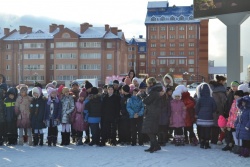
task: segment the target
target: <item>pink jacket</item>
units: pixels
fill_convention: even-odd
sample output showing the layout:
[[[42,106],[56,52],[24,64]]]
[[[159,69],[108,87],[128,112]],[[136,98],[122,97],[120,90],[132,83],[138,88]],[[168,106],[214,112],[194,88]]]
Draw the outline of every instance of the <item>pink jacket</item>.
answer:
[[[30,106],[32,99],[32,97],[28,96],[28,95],[24,97],[23,97],[19,95],[17,99],[16,98],[15,108],[15,112],[17,116],[17,128],[31,128],[30,121]]]
[[[236,105],[236,100],[234,100],[231,106],[231,108],[229,112],[228,122],[227,123],[226,127],[232,128],[236,128],[234,126],[234,124],[237,118],[238,109]]]
[[[180,100],[175,100],[175,99],[171,101],[171,112],[170,123],[170,127],[185,127],[186,110],[183,108],[185,107],[184,103]]]
[[[84,131],[84,123],[85,125],[84,120],[83,112],[84,110],[84,103],[82,103],[78,101],[75,104],[75,108],[72,114],[72,121],[73,129],[77,131]]]

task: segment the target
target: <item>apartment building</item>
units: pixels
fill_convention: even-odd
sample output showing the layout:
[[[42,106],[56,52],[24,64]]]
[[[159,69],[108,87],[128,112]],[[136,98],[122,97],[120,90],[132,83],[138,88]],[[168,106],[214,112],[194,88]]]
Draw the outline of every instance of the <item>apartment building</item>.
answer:
[[[123,74],[128,72],[127,53],[127,44],[123,32],[116,27],[111,27],[107,24],[102,27],[94,27],[88,23],[83,23],[78,27],[68,28],[63,25],[51,24],[48,30],[40,29],[35,29],[25,26],[20,26],[18,30],[14,30],[10,31],[7,27],[0,31],[0,55],[1,59],[0,68],[0,73],[6,74],[7,83],[11,85],[15,85],[19,83],[31,84],[35,81],[45,84],[53,80],[56,80],[62,84],[66,81],[71,81],[78,78],[85,79],[94,78],[98,78],[100,84],[103,84],[106,76]]]
[[[156,2],[148,2],[147,13],[145,21],[147,37],[146,36],[147,46],[147,65],[146,72],[151,76],[163,76],[167,73],[172,73],[176,79],[177,82],[184,80],[188,82],[196,82],[204,80],[207,81],[208,75],[208,20],[197,20],[193,19],[193,6],[171,6],[170,8],[168,1],[160,1]]]

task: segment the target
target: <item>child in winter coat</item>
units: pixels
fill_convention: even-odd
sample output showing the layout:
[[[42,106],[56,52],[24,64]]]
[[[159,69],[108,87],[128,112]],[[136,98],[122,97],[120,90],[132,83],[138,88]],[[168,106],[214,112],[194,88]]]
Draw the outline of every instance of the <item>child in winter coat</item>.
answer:
[[[83,113],[85,107],[84,106],[84,101],[86,97],[86,90],[84,87],[79,94],[79,98],[77,102],[75,102],[75,108],[72,114],[72,126],[76,133],[76,139],[77,145],[83,145],[82,139],[83,135],[83,133],[85,126],[84,118]]]
[[[132,141],[131,145],[134,146],[136,145],[137,137],[137,133],[138,135],[138,139],[139,145],[143,145],[143,137],[141,131],[142,127],[144,110],[144,106],[141,99],[137,96],[136,96],[139,91],[138,87],[133,90],[133,95],[127,100],[127,104],[126,107],[129,114],[130,122],[131,136]]]
[[[95,145],[99,145],[100,143],[100,125],[102,109],[102,99],[101,94],[98,93],[98,89],[96,87],[92,87],[90,94],[93,95],[89,97],[89,101],[90,102],[86,103],[85,110],[87,111],[86,118],[90,128],[92,136],[92,141],[88,144],[91,146]]]
[[[212,126],[214,125],[213,114],[216,110],[216,104],[214,99],[212,96],[212,91],[210,87],[207,83],[203,83],[199,85],[196,90],[197,98],[195,109],[197,116],[197,125],[199,130],[200,144],[200,148],[206,148],[204,149],[212,148],[209,146],[209,142],[211,133]]]
[[[234,148],[233,152],[238,153],[239,153],[239,148],[240,146],[237,139],[236,138],[235,128],[234,124],[237,118],[238,113],[238,109],[236,103],[237,99],[240,99],[238,98],[243,97],[243,93],[244,94],[242,90],[238,90],[234,91],[234,99],[232,103],[231,108],[229,112],[229,115],[228,120],[226,126],[227,127],[225,132],[225,136],[226,146],[221,150],[226,151],[230,150],[230,151]],[[235,142],[235,146],[234,144]]]
[[[43,146],[43,139],[44,137],[43,132],[43,128],[45,128],[44,120],[45,108],[46,101],[42,94],[42,90],[38,87],[34,87],[32,90],[32,94],[33,98],[30,105],[30,116],[31,126],[33,130],[33,145],[36,146],[39,144],[41,146]]]
[[[20,94],[17,99],[15,105],[15,110],[17,117],[17,127],[19,130],[19,145],[23,145],[24,142],[23,139],[24,130],[27,129],[28,140],[28,144],[31,145],[32,145],[32,136],[31,132],[30,115],[30,106],[32,99],[32,97],[28,96],[27,92],[28,90],[29,89],[25,86],[24,86],[20,88]]]
[[[242,140],[242,147],[241,151],[240,156],[247,157],[249,157],[250,153],[250,98],[249,96],[245,96],[243,97],[238,99],[237,101],[237,105],[239,109],[239,114],[235,123],[236,131],[236,138]]]
[[[45,123],[48,128],[48,134],[47,138],[48,142],[48,146],[51,146],[52,142],[54,147],[55,145],[56,147],[57,138],[58,134],[58,130],[57,126],[60,124],[60,120],[61,116],[62,106],[61,102],[57,96],[57,90],[53,88],[48,88],[47,90],[48,94],[48,98],[45,109],[44,120]]]
[[[5,109],[4,103],[5,91],[2,89],[0,89],[0,146],[2,146],[4,142],[4,138],[6,134],[5,119],[5,112],[4,107]],[[9,104],[11,105],[12,103],[10,102]],[[11,96],[12,98],[15,96]]]
[[[184,104],[181,100],[181,92],[177,90],[175,90],[172,95],[173,99],[171,102],[171,110],[170,123],[170,127],[173,127],[174,129],[174,141],[176,146],[183,145],[185,144],[185,137],[183,134],[183,129],[185,126],[186,108]]]
[[[62,91],[63,95],[62,100],[61,98],[62,106],[62,111],[61,118],[62,130],[61,134],[62,136],[62,140],[61,145],[69,145],[70,143],[70,129],[71,125],[70,120],[71,113],[73,112],[75,106],[74,105],[74,100],[72,96],[70,95],[69,94],[69,88],[65,87],[64,87]]]

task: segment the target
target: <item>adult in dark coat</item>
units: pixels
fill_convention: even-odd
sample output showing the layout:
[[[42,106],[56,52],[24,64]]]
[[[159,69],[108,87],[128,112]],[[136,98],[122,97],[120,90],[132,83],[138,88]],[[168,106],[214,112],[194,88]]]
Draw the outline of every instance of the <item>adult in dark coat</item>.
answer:
[[[232,83],[231,81],[231,88],[230,88],[228,93],[227,95],[227,99],[225,104],[224,117],[227,118],[228,118],[230,109],[231,109],[232,104],[234,100],[234,95],[237,90],[238,90],[238,86],[240,85],[237,81],[233,81]]]
[[[161,148],[158,144],[156,138],[156,134],[158,133],[159,117],[161,110],[161,103],[160,98],[164,93],[163,88],[161,84],[156,82],[156,79],[152,77],[151,77],[146,80],[146,82],[148,87],[148,91],[146,95],[142,96],[144,95],[141,96],[144,104],[146,105],[145,108],[144,118],[143,120],[142,133],[144,133],[148,135],[150,139],[150,148],[144,151],[152,153],[161,149]]]

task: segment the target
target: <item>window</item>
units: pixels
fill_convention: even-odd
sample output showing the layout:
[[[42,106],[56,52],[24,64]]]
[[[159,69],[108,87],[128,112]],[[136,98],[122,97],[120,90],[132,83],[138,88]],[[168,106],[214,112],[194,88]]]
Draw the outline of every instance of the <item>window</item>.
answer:
[[[37,49],[44,48],[44,43],[24,43],[24,49]]]
[[[10,70],[10,65],[6,65],[6,70]]]
[[[101,42],[80,42],[80,48],[101,48]]]
[[[11,56],[10,55],[6,55],[6,60],[11,60]]]
[[[101,76],[93,75],[83,75],[79,77],[81,78],[79,79],[89,79],[98,78],[96,79],[101,80]]]
[[[167,29],[164,27],[160,27],[160,31],[165,31]]]
[[[180,51],[179,54],[180,55],[184,55],[184,51]]]
[[[24,65],[24,70],[34,70],[32,69],[37,70],[44,70],[44,65],[37,64],[33,64],[31,65]]]
[[[140,54],[142,55],[139,55],[140,59],[145,59],[145,55],[144,54]]]
[[[50,65],[50,70],[54,70],[54,65],[52,65],[54,64]]]
[[[191,56],[195,55],[194,54],[194,51],[190,51],[187,53]]]
[[[157,44],[153,43],[152,42],[151,47],[156,47],[156,45]]]
[[[133,62],[129,62],[128,65],[129,67],[133,67]]]
[[[54,54],[50,54],[50,59],[54,59]]]
[[[160,39],[165,39],[166,37],[166,35],[162,35],[161,34]]]
[[[50,48],[54,48],[54,43],[50,43]]]
[[[175,35],[170,35],[170,39],[175,39]]]
[[[112,59],[112,54],[108,53],[107,55],[107,59]]]
[[[175,29],[176,28],[172,26],[168,29],[171,31],[174,31]]]
[[[62,36],[62,38],[70,38],[70,34],[68,33],[63,33]]]
[[[190,68],[189,67],[188,72],[194,72],[194,68]]]
[[[179,64],[185,64],[185,59],[179,59]]]
[[[135,59],[135,55],[134,54],[130,54],[128,57],[128,59]]]
[[[59,53],[57,54],[56,55],[56,59],[76,59],[76,53]]]
[[[184,26],[180,26],[179,29],[181,31],[185,30]]]
[[[151,70],[152,73],[155,73],[156,71],[155,67],[154,69],[153,67]]]
[[[81,53],[80,58],[81,59],[101,59],[101,53]]]
[[[56,48],[77,48],[77,42],[56,42]]]
[[[107,48],[112,48],[112,42],[107,42]]]
[[[171,21],[174,21],[175,19],[174,15],[173,17],[172,15],[170,18]]]
[[[175,47],[175,43],[170,43],[170,47]]]
[[[152,17],[151,20],[152,21],[156,21],[156,17]]]
[[[166,47],[166,44],[165,43],[161,43],[160,46],[161,47]]]
[[[189,47],[194,47],[194,43],[189,43]]]
[[[152,31],[156,31],[158,29],[155,27],[151,27],[150,30]]]
[[[145,66],[145,62],[140,62],[140,66]]]
[[[184,43],[179,43],[179,47],[184,47]]]
[[[179,35],[179,39],[184,39],[185,37],[185,35]]]
[[[174,51],[170,51],[170,55],[172,56],[176,54],[175,53]]]
[[[130,47],[129,46],[128,51],[134,51],[136,49],[134,47]]]
[[[52,75],[50,75],[50,80],[54,80],[54,76]]]
[[[107,65],[107,70],[112,70],[112,65],[110,64]]]
[[[189,26],[188,30],[194,30],[194,27],[193,26]]]
[[[184,16],[180,16],[179,19],[180,20],[184,20]]]
[[[175,64],[175,59],[170,59],[169,62],[169,64]]]
[[[11,79],[11,77],[7,75],[4,77],[6,77],[6,81],[10,81]]]
[[[166,56],[166,52],[165,51],[161,51],[160,54],[160,56]]]
[[[189,40],[190,39],[194,39],[195,37],[195,35],[193,33],[192,35],[188,35]]]
[[[156,39],[157,38],[156,35],[151,35],[151,39]]]
[[[156,64],[156,62],[154,58],[152,61],[151,59],[151,64],[154,65]]]
[[[6,44],[6,49],[11,49],[11,44]]]
[[[139,49],[140,52],[144,52],[145,50],[145,46],[140,46]]]
[[[57,80],[59,81],[72,80],[70,81],[75,80],[77,79],[77,77],[72,75],[68,75],[64,76],[65,75],[59,75],[61,76],[57,76]]]
[[[57,66],[56,64],[56,69],[59,70],[73,70],[77,69],[77,65],[71,64],[58,64]]]
[[[152,53],[151,51],[151,56],[156,56],[156,52],[154,50]]]
[[[101,65],[99,64],[81,64],[80,66],[80,70],[101,70]]]
[[[165,21],[166,20],[164,16],[163,15],[160,19],[160,21]]]
[[[166,60],[165,59],[161,59],[159,63],[160,64],[166,64]]]
[[[44,80],[44,76],[36,75],[31,75],[33,76],[28,76],[27,75],[26,80],[31,81],[37,80],[38,81],[43,81]]]
[[[22,49],[22,44],[19,44],[19,49]]]
[[[44,54],[24,54],[24,59],[44,59]]]
[[[194,59],[189,59],[188,62],[188,64],[194,64]]]
[[[160,72],[166,72],[166,68],[160,68]]]

